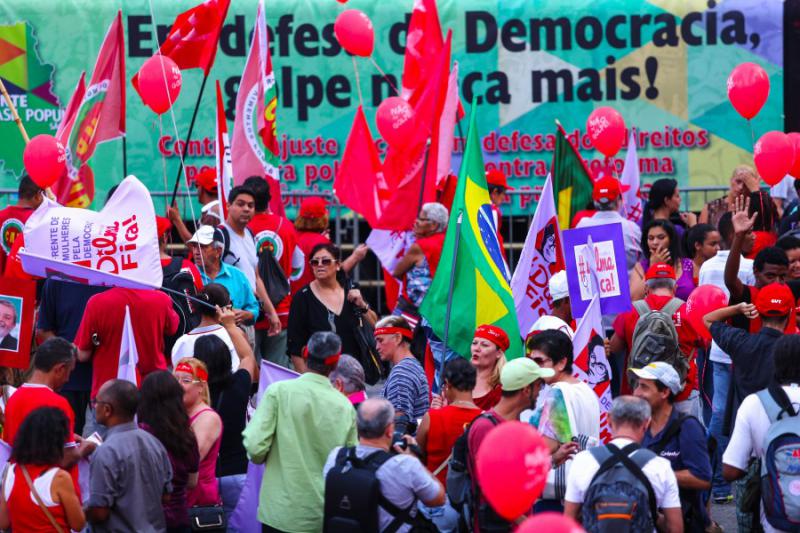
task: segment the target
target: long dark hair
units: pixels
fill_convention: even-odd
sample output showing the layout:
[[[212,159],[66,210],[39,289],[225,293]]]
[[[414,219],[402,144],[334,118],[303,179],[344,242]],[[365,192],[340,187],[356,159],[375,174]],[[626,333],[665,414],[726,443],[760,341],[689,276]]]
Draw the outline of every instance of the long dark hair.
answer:
[[[718,230],[710,224],[700,223],[692,227],[689,231],[684,234],[685,244],[685,257],[694,259],[697,254],[696,245],[704,243],[709,233],[716,231]]]
[[[198,295],[198,298],[208,303],[212,306],[217,306],[224,308],[231,303],[230,297],[227,288],[220,284],[216,283],[210,283],[205,285]],[[204,305],[200,305],[199,310],[201,314],[210,317],[216,317],[216,308]]]
[[[673,196],[678,186],[678,182],[670,178],[663,178],[653,182],[648,194],[648,198],[643,213],[642,225],[645,226],[653,219],[653,212],[657,209],[664,206],[667,199]]]
[[[650,250],[648,244],[648,235],[651,228],[660,227],[666,232],[670,242],[669,247],[670,256],[672,260],[672,266],[677,265],[679,260],[682,256],[681,251],[681,245],[678,240],[676,231],[672,223],[664,219],[654,219],[644,226],[642,233],[641,248],[644,256],[650,263]]]
[[[216,392],[218,388],[225,388],[227,382],[232,372],[231,355],[230,350],[223,340],[215,335],[210,334],[200,336],[196,341],[194,345],[194,357],[202,362],[206,365],[208,372],[208,384],[212,395]]]
[[[768,192],[764,191],[757,191],[750,194],[750,203],[748,213],[751,216],[757,213],[753,229],[756,231],[761,231],[770,232],[774,231],[779,218],[777,208],[774,203]]]
[[[12,461],[25,465],[59,465],[63,459],[64,443],[69,435],[69,422],[67,417],[61,409],[54,407],[41,407],[32,411],[23,421],[15,437],[11,457]]]
[[[184,390],[176,379],[167,371],[156,371],[147,375],[142,383],[140,400],[137,414],[139,422],[147,425],[150,432],[163,444],[167,451],[175,457],[187,457],[196,445],[196,440],[193,432],[190,427],[189,418],[183,403]]]

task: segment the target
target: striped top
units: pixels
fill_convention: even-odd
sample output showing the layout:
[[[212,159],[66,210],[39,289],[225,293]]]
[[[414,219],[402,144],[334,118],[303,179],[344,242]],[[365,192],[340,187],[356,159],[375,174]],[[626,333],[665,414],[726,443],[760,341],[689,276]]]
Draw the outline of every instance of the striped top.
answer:
[[[404,413],[414,420],[419,419],[427,412],[430,406],[430,401],[428,383],[423,367],[413,356],[403,359],[393,367],[384,386],[383,395],[393,406],[396,411]]]

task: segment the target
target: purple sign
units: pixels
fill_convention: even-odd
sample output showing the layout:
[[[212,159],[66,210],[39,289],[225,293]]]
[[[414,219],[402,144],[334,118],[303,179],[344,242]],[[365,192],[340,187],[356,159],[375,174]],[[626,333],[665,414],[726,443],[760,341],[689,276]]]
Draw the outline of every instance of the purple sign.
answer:
[[[563,246],[570,300],[573,317],[577,319],[583,316],[593,296],[599,287],[601,311],[604,315],[628,311],[631,307],[631,301],[622,227],[619,223],[608,224],[567,230],[563,231]],[[589,241],[593,245],[592,250],[588,250]]]

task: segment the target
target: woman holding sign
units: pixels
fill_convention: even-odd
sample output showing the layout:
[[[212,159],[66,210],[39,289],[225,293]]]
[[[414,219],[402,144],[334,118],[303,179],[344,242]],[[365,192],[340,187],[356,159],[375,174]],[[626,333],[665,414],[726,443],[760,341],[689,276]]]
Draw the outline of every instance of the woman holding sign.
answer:
[[[694,279],[694,268],[692,259],[682,257],[680,242],[677,236],[675,228],[668,220],[660,219],[655,219],[648,222],[643,230],[641,246],[644,256],[640,262],[636,264],[630,278],[630,286],[632,302],[641,299],[645,296],[645,273],[651,264],[660,263],[666,263],[674,268],[676,275],[676,296],[685,301],[696,286]]]

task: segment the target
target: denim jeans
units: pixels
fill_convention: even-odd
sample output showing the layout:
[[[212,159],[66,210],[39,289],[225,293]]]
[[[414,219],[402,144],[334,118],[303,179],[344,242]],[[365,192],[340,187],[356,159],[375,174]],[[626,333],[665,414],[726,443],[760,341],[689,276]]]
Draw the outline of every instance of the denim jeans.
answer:
[[[230,518],[238,502],[246,480],[246,474],[235,474],[233,475],[225,476],[218,478],[221,499],[224,513],[229,524]],[[235,531],[229,527],[227,531]]]
[[[290,358],[287,354],[287,342],[288,334],[286,329],[282,329],[280,333],[274,336],[269,336],[267,330],[255,330],[255,335],[256,347],[254,351],[258,361],[265,360],[277,364],[286,368],[291,368]]]
[[[700,349],[697,356],[698,382],[698,386],[700,393],[700,398],[703,416],[702,421],[707,428],[710,424],[710,420],[712,411],[713,385],[713,374],[712,363],[708,358],[709,354],[707,349]]]
[[[702,409],[699,391],[693,390],[686,400],[679,401],[674,404],[675,409],[680,413],[683,413],[697,418],[700,423],[704,425],[702,414]]]
[[[450,504],[447,500],[444,505],[436,507],[429,507],[418,501],[418,509],[425,517],[431,520],[441,533],[453,533],[458,531],[459,514]]]
[[[713,386],[712,413],[709,428],[709,434],[717,440],[716,452],[712,460],[713,477],[712,482],[712,491],[714,496],[731,494],[731,485],[723,479],[721,459],[730,438],[723,435],[722,431],[728,392],[731,385],[731,370],[729,364],[712,361],[713,373]]]

